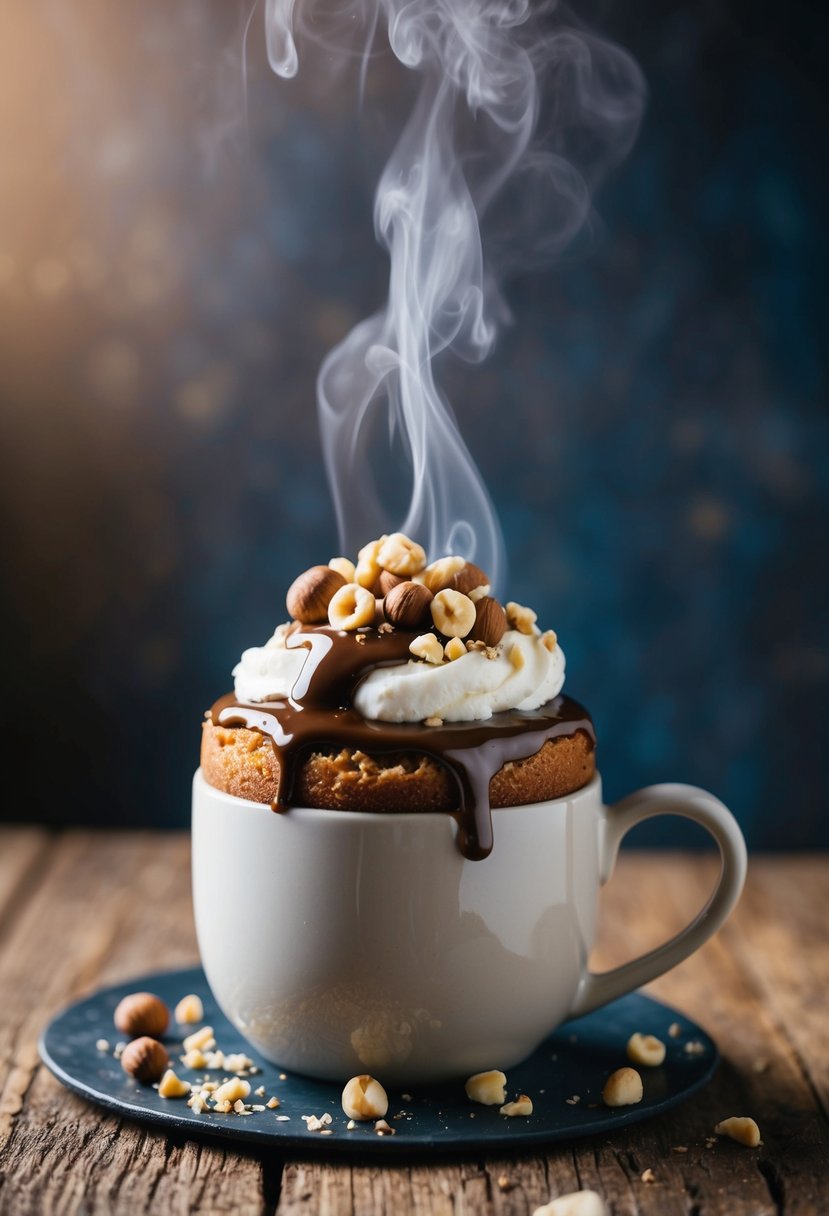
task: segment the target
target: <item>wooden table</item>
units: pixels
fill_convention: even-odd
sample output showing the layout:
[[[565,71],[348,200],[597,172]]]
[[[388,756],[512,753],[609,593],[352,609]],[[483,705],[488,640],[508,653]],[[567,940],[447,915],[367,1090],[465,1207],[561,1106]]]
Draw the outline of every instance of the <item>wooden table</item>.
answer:
[[[725,1059],[713,1084],[666,1118],[530,1156],[431,1166],[374,1168],[287,1160],[222,1148],[214,1142],[173,1137],[106,1115],[65,1091],[39,1062],[35,1043],[44,1023],[62,1004],[97,987],[158,967],[190,964],[197,958],[190,906],[188,839],[181,835],[71,832],[56,836],[37,829],[0,830],[0,1214],[157,1213],[324,1213],[526,1216],[553,1195],[589,1186],[605,1196],[614,1215],[755,1216],[829,1213],[829,861],[818,857],[754,858],[741,907],[723,931],[700,952],[651,989],[702,1023],[718,1042]],[[716,864],[712,856],[625,853],[604,897],[602,938],[595,963],[609,966],[685,923],[712,884]],[[736,1113],[755,1117],[765,1144],[754,1151],[723,1139],[707,1145],[716,1121]],[[656,1182],[641,1179],[652,1168]]]

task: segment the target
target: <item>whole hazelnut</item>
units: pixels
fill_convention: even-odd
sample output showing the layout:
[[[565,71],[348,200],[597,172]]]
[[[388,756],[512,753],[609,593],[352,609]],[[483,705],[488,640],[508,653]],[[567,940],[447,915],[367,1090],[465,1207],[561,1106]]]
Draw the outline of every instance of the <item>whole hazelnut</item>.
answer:
[[[489,585],[490,579],[477,565],[467,561],[464,566],[454,575],[452,585],[455,590],[467,595],[477,587]]]
[[[406,581],[403,577],[392,573],[390,571],[382,570],[378,578],[375,590],[377,595],[381,597],[388,595],[393,588]]]
[[[164,1033],[169,1021],[169,1011],[165,1003],[157,996],[148,992],[137,992],[124,997],[116,1007],[113,1018],[116,1029],[133,1038],[142,1035],[158,1036]]]
[[[169,1065],[168,1055],[164,1046],[154,1038],[147,1036],[142,1036],[128,1043],[121,1056],[121,1066],[127,1073],[143,1083],[149,1083],[159,1080]]]
[[[327,621],[329,604],[335,593],[347,583],[341,573],[327,566],[317,565],[297,577],[289,589],[286,598],[287,610],[294,619],[304,624],[321,624]]]
[[[429,620],[429,610],[434,595],[423,585],[408,581],[397,584],[385,597],[384,606],[386,619],[392,624],[402,629],[418,629]]]
[[[499,643],[507,628],[506,612],[494,597],[486,596],[476,602],[476,619],[469,636],[472,640],[484,642],[486,646],[495,646]]]

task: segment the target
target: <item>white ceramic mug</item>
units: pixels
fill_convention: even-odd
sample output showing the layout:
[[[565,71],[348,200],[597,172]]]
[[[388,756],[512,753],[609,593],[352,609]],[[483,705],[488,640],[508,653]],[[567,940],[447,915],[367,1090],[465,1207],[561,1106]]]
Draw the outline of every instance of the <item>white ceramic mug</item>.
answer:
[[[275,815],[268,806],[232,797],[208,785],[198,771],[193,785],[193,872],[196,925],[203,964],[211,988],[223,1012],[261,1054],[289,1070],[341,1081],[359,1072],[373,1072],[386,1083],[414,1085],[516,1064],[530,1054],[558,1024],[617,998],[681,962],[718,929],[739,897],[747,867],[744,841],[732,814],[712,795],[684,784],[648,787],[610,808],[602,803],[600,778],[561,800],[494,810],[494,849],[485,861],[466,860],[455,846],[456,823],[447,813],[378,814],[297,808]],[[635,825],[658,814],[680,815],[703,825],[715,839],[723,860],[718,884],[706,906],[680,934],[645,955],[604,974],[591,974],[586,961],[594,939],[599,891],[612,872],[621,838]]]

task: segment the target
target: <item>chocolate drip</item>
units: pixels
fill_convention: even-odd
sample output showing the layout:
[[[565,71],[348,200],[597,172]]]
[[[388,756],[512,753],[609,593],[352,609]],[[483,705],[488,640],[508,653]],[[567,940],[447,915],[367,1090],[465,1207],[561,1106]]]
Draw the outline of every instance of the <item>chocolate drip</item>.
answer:
[[[273,810],[284,810],[291,804],[297,771],[309,752],[342,747],[374,754],[413,752],[429,755],[451,772],[458,787],[458,845],[465,857],[476,860],[486,857],[492,849],[493,837],[489,790],[490,781],[505,763],[526,758],[536,753],[547,740],[583,732],[594,746],[595,735],[588,711],[566,696],[559,696],[535,711],[507,710],[481,722],[451,722],[433,727],[409,723],[397,724],[366,719],[353,708],[353,697],[361,679],[375,667],[404,661],[409,657],[408,646],[415,634],[397,630],[383,633],[367,629],[358,643],[356,636],[321,627],[294,632],[287,639],[288,648],[305,646],[310,652],[289,698],[254,704],[238,702],[232,694],[220,699],[210,712],[214,725],[240,726],[259,731],[271,739],[278,763],[277,790]]]

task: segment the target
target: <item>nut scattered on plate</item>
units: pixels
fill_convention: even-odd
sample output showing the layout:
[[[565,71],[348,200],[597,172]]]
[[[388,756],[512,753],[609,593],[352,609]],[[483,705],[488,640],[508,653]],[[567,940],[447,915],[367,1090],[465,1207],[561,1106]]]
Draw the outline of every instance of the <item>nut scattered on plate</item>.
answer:
[[[506,1099],[506,1077],[504,1073],[497,1070],[492,1070],[475,1074],[468,1079],[465,1084],[465,1091],[470,1100],[486,1105],[503,1105]]]
[[[350,1078],[342,1091],[341,1102],[343,1111],[350,1118],[360,1121],[376,1120],[385,1116],[388,1110],[388,1098],[385,1090],[378,1080],[367,1074],[363,1074]]]
[[[114,1012],[113,1018],[115,1026],[119,1031],[134,1038],[145,1035],[156,1038],[166,1031],[169,1020],[169,1011],[165,1003],[156,995],[146,992],[137,992],[126,996],[120,1001]]]
[[[196,994],[188,994],[177,1003],[174,1013],[175,1020],[179,1025],[194,1024],[201,1022],[204,1016],[203,1004],[201,998]]]
[[[663,1063],[666,1055],[666,1045],[654,1035],[638,1033],[631,1035],[626,1047],[626,1054],[633,1063],[647,1067],[658,1067]]]
[[[178,1077],[172,1068],[168,1068],[162,1077],[158,1089],[159,1095],[165,1098],[182,1098],[191,1094],[191,1088],[189,1084]]]
[[[144,1084],[158,1081],[168,1067],[169,1061],[167,1052],[163,1044],[148,1036],[141,1036],[128,1043],[120,1057],[121,1065],[125,1072]]]
[[[531,1099],[525,1094],[520,1094],[516,1100],[505,1104],[500,1107],[499,1114],[510,1117],[528,1116],[533,1114],[533,1104]]]
[[[624,1067],[617,1070],[608,1078],[602,1091],[602,1100],[608,1107],[617,1107],[636,1104],[642,1100],[643,1094],[643,1087],[641,1077],[636,1070],[628,1067]]]

